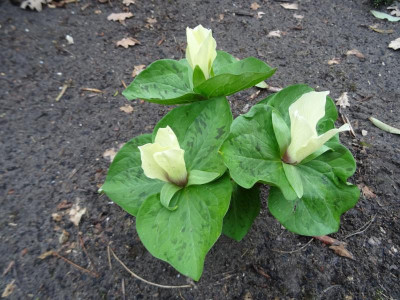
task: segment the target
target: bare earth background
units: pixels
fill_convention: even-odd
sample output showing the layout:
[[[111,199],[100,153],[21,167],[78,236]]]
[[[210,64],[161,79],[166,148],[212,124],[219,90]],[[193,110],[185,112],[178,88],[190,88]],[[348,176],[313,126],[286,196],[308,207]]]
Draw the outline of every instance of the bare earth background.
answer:
[[[0,4],[0,167],[0,273],[0,293],[11,283],[14,289],[7,299],[356,299],[400,299],[400,191],[400,137],[382,131],[371,124],[367,118],[373,116],[394,126],[400,127],[400,52],[387,48],[389,42],[400,36],[400,24],[376,19],[369,13],[370,7],[367,1],[299,1],[299,10],[286,10],[275,0],[258,0],[259,10],[251,10],[252,1],[171,1],[138,1],[126,9],[120,0],[104,3],[86,0],[53,9],[46,7],[41,13],[21,9],[3,0]],[[171,108],[136,100],[129,103],[121,96],[122,80],[129,84],[134,67],[162,58],[178,59],[184,56],[186,26],[193,27],[200,24],[212,29],[219,48],[240,58],[256,56],[279,70],[268,82],[271,86],[280,87],[296,83],[307,83],[319,90],[329,90],[334,99],[348,91],[350,106],[342,110],[354,127],[356,138],[344,133],[340,138],[357,159],[358,168],[351,181],[364,188],[359,203],[343,216],[340,231],[332,236],[346,242],[356,260],[338,256],[316,239],[299,251],[288,253],[282,252],[299,249],[311,239],[289,233],[267,212],[267,189],[263,191],[263,208],[248,235],[239,243],[222,236],[207,256],[203,276],[191,289],[158,289],[133,278],[113,259],[110,271],[107,255],[108,242],[120,258],[136,273],[151,281],[163,284],[178,285],[191,282],[167,264],[152,257],[142,245],[136,233],[134,218],[96,192],[104,181],[110,161],[102,154],[139,134],[151,132],[155,124]],[[265,89],[255,97],[256,87],[229,98],[235,117],[269,94]],[[77,227],[69,220],[70,206],[78,202],[86,211]],[[106,20],[109,14],[125,10],[135,14],[123,24]],[[81,271],[63,259],[52,256],[42,259],[37,256],[54,249],[64,257],[93,273]],[[142,43],[126,49],[115,45],[123,37],[134,37]],[[374,24],[380,29],[395,30],[392,34],[377,33],[367,26]],[[71,84],[59,101],[54,101],[67,81]],[[352,49],[360,51],[365,58],[345,54]],[[268,37],[268,32],[281,30],[281,37]],[[128,104],[134,109],[130,114],[119,109]],[[103,93],[85,91],[81,88],[99,88]],[[65,35],[73,36],[75,44],[68,45]],[[364,232],[347,237],[369,225]],[[338,64],[327,64],[336,57]]]

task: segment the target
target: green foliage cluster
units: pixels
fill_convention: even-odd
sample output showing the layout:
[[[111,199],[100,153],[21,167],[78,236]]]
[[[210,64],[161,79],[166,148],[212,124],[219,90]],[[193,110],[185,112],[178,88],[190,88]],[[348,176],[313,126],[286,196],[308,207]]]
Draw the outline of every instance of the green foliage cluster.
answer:
[[[144,134],[134,138],[124,145],[113,161],[102,189],[114,202],[136,218],[136,228],[142,242],[152,255],[169,263],[180,272],[196,280],[201,276],[206,255],[222,233],[238,241],[245,236],[260,211],[260,184],[271,185],[268,201],[269,210],[289,231],[308,236],[329,234],[338,230],[341,214],[355,205],[359,196],[359,189],[346,181],[355,172],[355,161],[351,154],[339,141],[338,136],[333,137],[320,149],[296,165],[286,163],[281,159],[290,141],[290,127],[289,106],[306,93],[314,90],[310,87],[302,84],[290,86],[266,98],[251,108],[249,112],[233,120],[227,96],[260,83],[274,74],[275,70],[262,61],[252,57],[240,60],[225,52],[219,50],[210,70],[212,75],[207,81],[199,68],[192,69],[186,60],[160,60],[153,63],[140,73],[123,93],[128,100],[139,98],[150,102],[167,105],[179,105],[158,122],[152,134]],[[141,166],[141,155],[138,146],[154,142],[158,130],[168,126],[173,130],[182,149],[188,175],[188,185],[181,187],[156,179],[147,178]],[[322,134],[333,128],[337,117],[336,107],[329,97],[325,109],[325,115],[317,125],[318,134]]]

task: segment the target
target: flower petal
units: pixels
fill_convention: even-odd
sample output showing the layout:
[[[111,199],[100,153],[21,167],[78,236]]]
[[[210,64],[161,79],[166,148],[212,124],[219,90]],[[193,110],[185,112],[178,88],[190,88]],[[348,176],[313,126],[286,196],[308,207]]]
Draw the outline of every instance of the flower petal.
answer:
[[[307,144],[297,150],[295,155],[297,163],[298,162],[300,162],[309,155],[316,151],[336,134],[340,132],[350,130],[350,128],[349,124],[345,124],[338,128],[332,129],[317,137],[312,138],[309,140]]]
[[[317,92],[313,91],[304,94],[296,101],[289,107],[289,114],[292,123],[292,118],[295,114],[300,116],[306,120],[317,136],[316,127],[319,120],[325,116],[325,110],[326,98],[330,91],[321,92]]]
[[[165,150],[165,148],[157,144],[149,143],[138,147],[140,151],[142,164],[141,166],[146,176],[153,179],[159,179],[168,182],[168,176],[164,169],[160,167],[158,163],[154,160],[154,153]]]
[[[174,148],[180,149],[179,143],[175,134],[172,129],[168,126],[167,127],[158,129],[155,139],[155,144],[158,144],[163,147]]]
[[[181,186],[186,185],[187,181],[187,174],[186,167],[184,159],[184,149],[169,149],[164,151],[158,152],[153,155],[154,159],[157,163],[167,174],[169,181],[177,185]]]

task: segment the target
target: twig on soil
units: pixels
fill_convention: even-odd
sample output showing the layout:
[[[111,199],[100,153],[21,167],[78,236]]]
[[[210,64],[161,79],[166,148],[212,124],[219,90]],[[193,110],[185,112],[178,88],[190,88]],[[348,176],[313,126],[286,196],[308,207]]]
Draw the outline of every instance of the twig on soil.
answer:
[[[322,292],[319,296],[319,297],[317,298],[322,299],[324,293],[325,293],[331,289],[337,287],[341,287],[341,285],[333,285],[329,287],[322,291]]]
[[[70,264],[79,270],[83,272],[87,273],[96,278],[100,277],[98,276],[100,275],[96,273],[80,266],[76,264],[68,259],[62,256],[57,252],[56,251],[52,251],[52,255],[62,259],[66,262]]]
[[[110,270],[112,270],[111,258],[110,249],[110,242],[107,246],[107,254],[109,266]]]
[[[11,269],[14,265],[15,263],[15,261],[11,261],[3,272],[2,276],[4,277]]]
[[[88,253],[86,248],[84,244],[84,242],[81,235],[79,235],[79,238],[81,246],[84,252],[88,258],[91,266],[92,266],[93,269],[95,269],[94,264],[91,258]],[[96,269],[95,272],[97,273]]]
[[[60,92],[56,98],[55,99],[56,102],[58,102],[62,97],[66,91],[69,86],[70,86],[70,82],[66,82],[63,86]]]
[[[81,88],[82,91],[87,91],[97,93],[103,93],[103,91],[95,88]]]
[[[127,87],[126,82],[125,84],[124,80],[121,80],[121,82],[124,88],[126,89]]]
[[[301,251],[302,250],[308,246],[314,239],[315,238],[311,238],[310,241],[309,241],[304,245],[298,249],[297,249],[290,251],[285,251],[274,249],[272,249],[272,251],[281,253],[290,254]]]
[[[355,235],[360,234],[366,231],[375,220],[376,216],[376,213],[371,219],[371,220],[362,226],[359,230],[344,237],[344,239],[346,239],[350,237]]]
[[[122,279],[121,286],[122,291],[123,299],[124,300],[126,299],[125,292],[125,286],[124,279]]]
[[[119,259],[111,248],[110,246],[109,249],[111,253],[114,257],[123,267],[123,268],[135,278],[141,281],[150,285],[155,286],[161,288],[171,289],[182,288],[190,288],[194,287],[191,285],[187,285],[173,286],[157,284],[146,280],[142,278],[133,272]]]
[[[256,272],[267,279],[271,279],[271,277],[266,273],[264,269],[254,264],[252,266]]]

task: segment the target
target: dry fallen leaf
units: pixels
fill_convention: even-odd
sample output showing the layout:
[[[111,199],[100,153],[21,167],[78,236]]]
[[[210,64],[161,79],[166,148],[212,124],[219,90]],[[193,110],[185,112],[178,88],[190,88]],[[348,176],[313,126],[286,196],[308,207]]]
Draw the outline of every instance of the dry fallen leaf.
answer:
[[[222,21],[224,18],[224,14],[219,14],[219,21]]]
[[[257,2],[253,2],[250,7],[252,10],[258,10],[256,9],[260,8],[260,6]]]
[[[128,46],[133,46],[137,44],[142,44],[138,40],[134,38],[128,37],[129,38],[124,38],[121,40],[117,41],[116,45],[119,46],[126,48],[130,47]]]
[[[347,250],[344,243],[340,243],[339,245],[333,245],[329,247],[331,249],[338,255],[349,258],[353,260],[355,259],[352,253]]]
[[[396,50],[400,49],[400,38],[398,38],[394,40],[389,43],[388,47],[393,49]]]
[[[134,70],[132,72],[132,77],[136,77],[139,73],[143,71],[146,66],[147,65],[136,65],[138,66],[134,66]]]
[[[134,17],[132,16],[134,15],[130,12],[126,13],[114,13],[110,14],[107,18],[107,20],[113,21],[117,21],[121,22],[128,18]]]
[[[60,222],[62,219],[62,215],[57,213],[53,213],[52,216],[52,220],[56,222]]]
[[[1,296],[3,297],[1,298],[5,298],[12,294],[16,286],[15,283],[14,285],[15,280],[13,280],[8,284],[7,285],[3,292]]]
[[[334,58],[328,61],[328,65],[340,64],[340,59],[338,58]]]
[[[365,57],[360,51],[356,49],[353,49],[346,52],[347,57],[348,56],[350,55],[354,55],[358,58],[361,59],[365,59]]]
[[[400,17],[400,10],[398,6],[396,5],[391,6],[387,7],[388,10],[393,10],[390,13],[390,14],[395,16]]]
[[[290,10],[298,10],[298,4],[296,3],[281,3],[280,5],[284,8]]]
[[[128,6],[132,4],[135,4],[135,0],[123,0],[123,4],[126,6]]]
[[[281,37],[282,32],[280,30],[277,30],[269,32],[267,36],[270,37]]]
[[[55,250],[49,250],[51,251],[47,251],[43,253],[39,256],[38,257],[38,258],[43,260],[44,259],[52,255],[53,255],[54,251]]]
[[[129,114],[133,112],[133,107],[131,105],[127,104],[119,108],[120,110],[124,112]]]
[[[294,12],[293,17],[300,20],[304,18],[304,17],[305,16],[301,15],[295,13]]]
[[[33,10],[42,11],[42,4],[46,4],[49,2],[46,0],[26,0],[22,2],[20,6],[22,9],[26,9],[26,7],[28,7]]]
[[[376,25],[372,26],[372,25],[367,27],[371,28],[370,29],[376,32],[384,34],[389,34],[394,32],[395,31],[391,29],[387,30],[377,28],[377,26]]]
[[[262,17],[265,13],[261,11],[259,12],[257,12],[257,19],[261,19]]]
[[[113,148],[109,149],[107,149],[103,154],[103,158],[110,160],[110,162],[112,162],[117,153],[115,149]]]
[[[340,106],[341,108],[345,108],[350,106],[349,101],[348,94],[347,92],[343,92],[339,98],[337,99],[336,100],[336,105]]]
[[[77,202],[71,209],[69,213],[70,217],[70,221],[76,226],[78,226],[82,217],[86,212],[86,208],[81,208]]]
[[[72,36],[68,35],[65,36],[67,37],[65,37],[69,45],[70,44],[74,44],[74,41]]]
[[[364,196],[368,199],[372,199],[376,197],[376,195],[368,186],[364,185],[362,188],[362,192]]]
[[[148,22],[146,23],[153,24],[157,23],[157,22],[156,18],[152,18],[148,17],[146,21]]]

